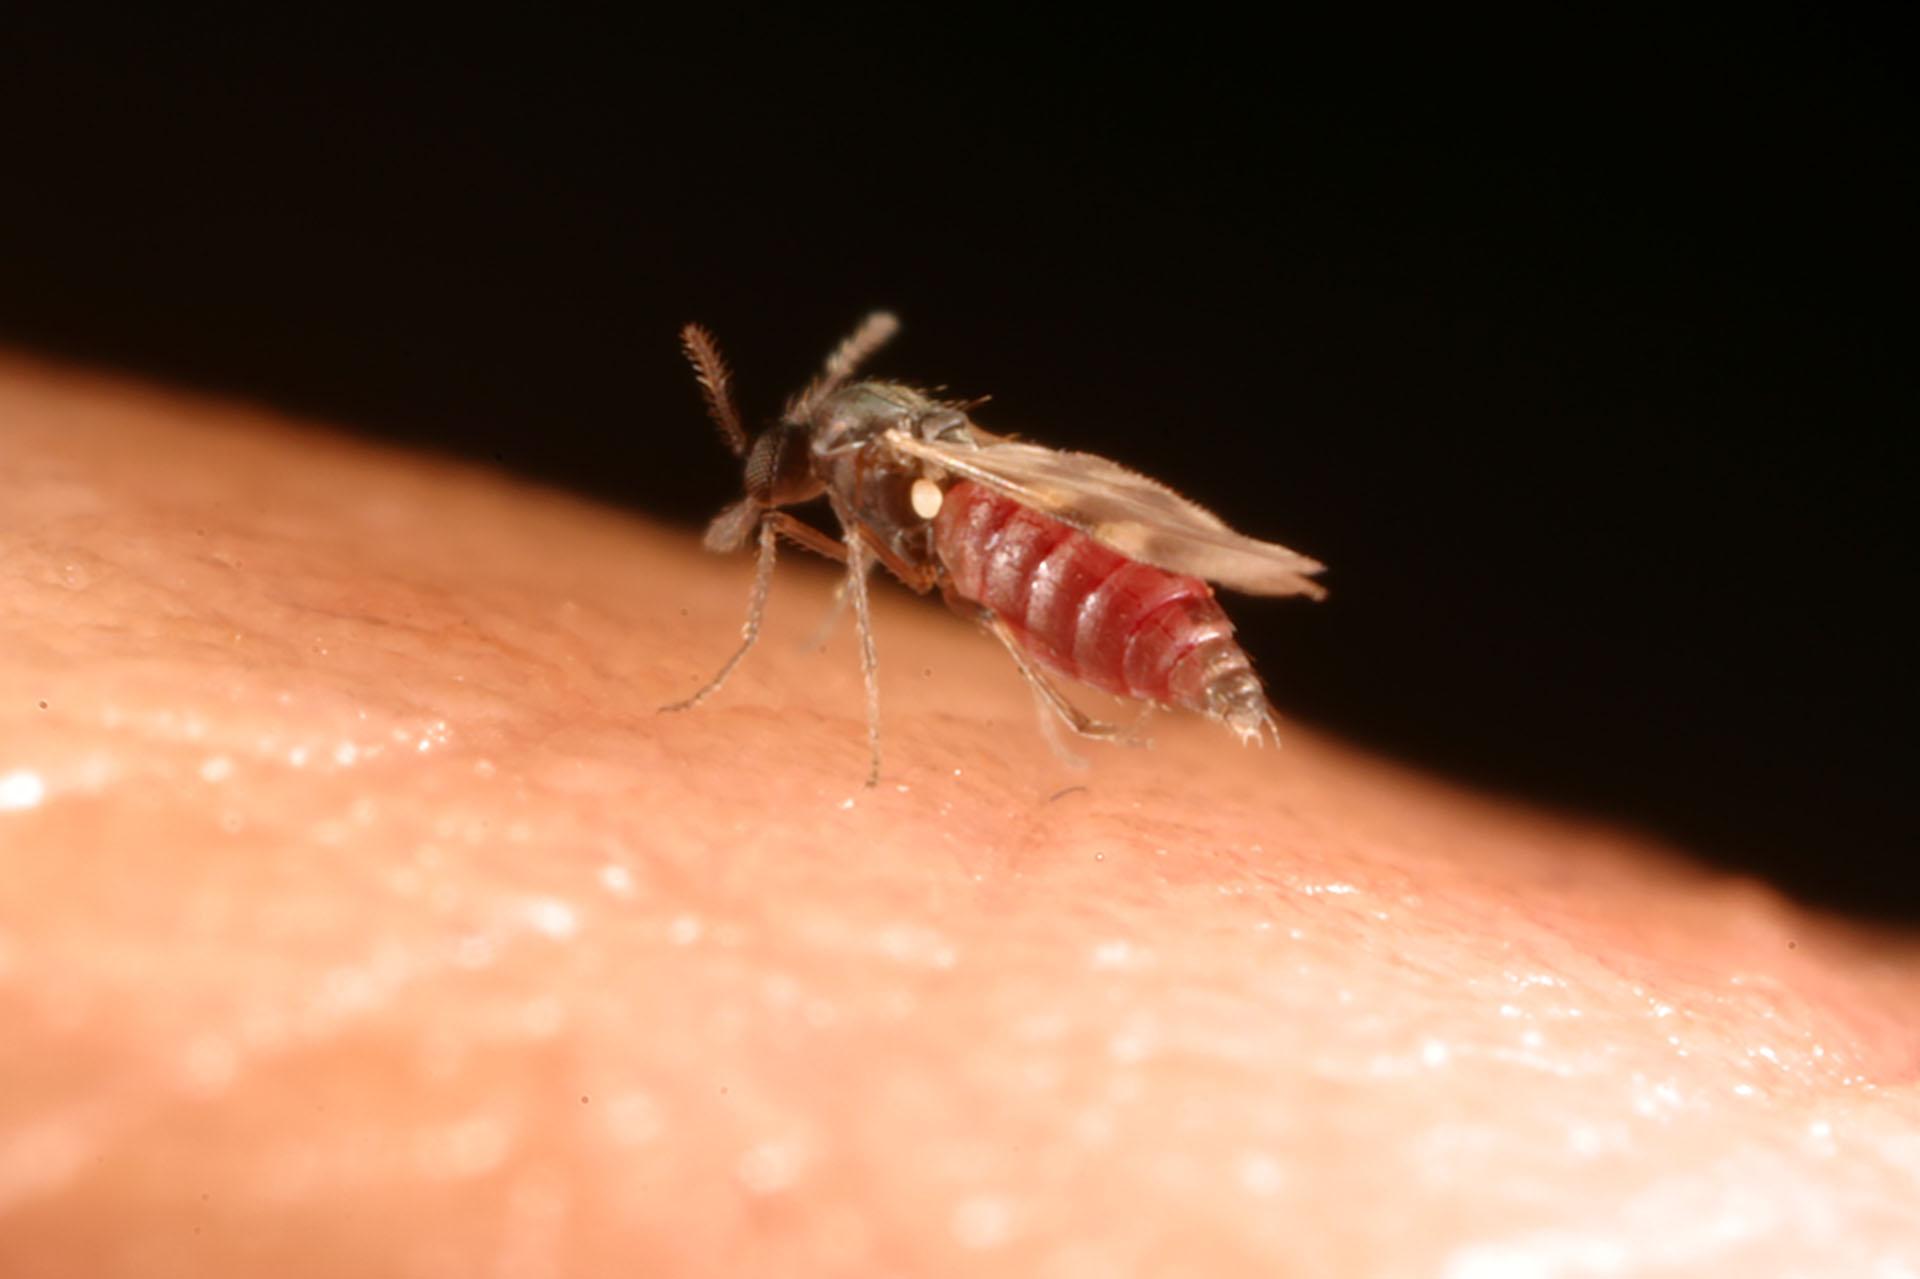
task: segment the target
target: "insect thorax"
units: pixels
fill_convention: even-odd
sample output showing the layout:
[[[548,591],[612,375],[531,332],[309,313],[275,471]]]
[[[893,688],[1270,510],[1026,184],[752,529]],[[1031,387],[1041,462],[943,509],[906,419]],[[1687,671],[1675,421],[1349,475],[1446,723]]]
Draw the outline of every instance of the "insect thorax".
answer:
[[[875,441],[890,430],[899,430],[922,439],[965,439],[968,424],[965,414],[952,406],[933,399],[917,389],[902,384],[868,381],[848,385],[823,398],[813,411],[809,423],[815,455],[828,456]]]
[[[815,473],[836,502],[874,538],[886,544],[899,557],[913,564],[926,564],[933,553],[924,492],[917,510],[914,484],[926,482],[926,466],[890,445],[888,434],[896,431],[917,439],[970,440],[970,424],[963,412],[902,384],[869,381],[849,385],[824,398],[814,410],[810,424]]]

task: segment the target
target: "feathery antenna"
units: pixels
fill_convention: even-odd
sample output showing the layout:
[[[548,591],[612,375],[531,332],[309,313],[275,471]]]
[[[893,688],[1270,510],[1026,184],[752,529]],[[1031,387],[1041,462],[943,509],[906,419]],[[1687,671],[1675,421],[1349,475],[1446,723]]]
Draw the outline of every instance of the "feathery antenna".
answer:
[[[731,373],[711,333],[698,323],[688,323],[681,331],[682,348],[694,369],[708,413],[717,426],[731,451],[737,456],[744,456],[748,447],[748,439],[730,390]]]
[[[804,423],[819,402],[846,381],[866,359],[892,338],[899,328],[899,320],[890,312],[878,311],[868,315],[849,336],[842,341],[829,356],[821,372],[787,407],[783,420],[791,423]]]

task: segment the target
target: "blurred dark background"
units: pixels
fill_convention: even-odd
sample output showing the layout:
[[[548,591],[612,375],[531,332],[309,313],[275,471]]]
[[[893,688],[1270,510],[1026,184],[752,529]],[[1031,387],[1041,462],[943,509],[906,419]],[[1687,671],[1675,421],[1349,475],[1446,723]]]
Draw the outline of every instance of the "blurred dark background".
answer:
[[[875,369],[994,398],[988,425],[1118,457],[1331,566],[1328,604],[1237,600],[1233,610],[1283,712],[1470,781],[1639,823],[1816,901],[1920,920],[1912,773],[1912,634],[1899,618],[1914,577],[1906,546],[1915,408],[1916,101],[1893,64],[1891,25],[1758,5],[1732,26],[1492,26],[1252,27],[1203,10],[1090,26],[1036,12],[1016,26],[953,10],[868,25],[837,9],[797,15],[639,12],[617,23],[340,27],[310,13],[200,28],[173,12],[144,26],[10,19],[0,56],[0,342],[254,397],[384,438],[466,454],[694,527],[736,493],[737,473],[703,420],[673,334],[690,317],[720,333],[750,410],[769,414],[862,312],[886,304],[908,327]]]

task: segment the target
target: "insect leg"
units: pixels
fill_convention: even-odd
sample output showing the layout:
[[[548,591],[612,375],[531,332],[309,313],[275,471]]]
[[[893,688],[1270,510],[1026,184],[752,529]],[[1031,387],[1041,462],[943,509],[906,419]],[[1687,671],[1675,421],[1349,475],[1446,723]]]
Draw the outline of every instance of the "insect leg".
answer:
[[[853,602],[861,646],[863,676],[865,688],[871,767],[865,786],[870,788],[877,785],[880,768],[879,696],[876,653],[866,580],[872,565],[872,552],[858,535],[849,539],[845,584]]]
[[[770,511],[765,518],[780,533],[799,546],[831,559],[844,563],[848,561],[848,551],[845,544],[784,511]]]
[[[784,512],[768,511],[761,519],[755,577],[751,591],[748,616],[742,628],[742,643],[713,679],[690,697],[659,708],[664,712],[687,710],[699,705],[717,692],[757,640],[771,583],[779,535],[784,535],[799,545],[828,557],[844,561],[847,557],[846,548],[838,541]]]
[[[1062,719],[1043,694],[1039,686],[1030,682],[1029,687],[1033,695],[1037,724],[1053,755],[1066,766],[1077,771],[1088,769],[1089,761],[1070,746]]]
[[[868,560],[868,574],[876,561],[885,567],[906,586],[919,593],[929,592],[939,581],[938,569],[933,564],[916,564],[883,546],[866,543],[864,548],[875,558]],[[846,605],[849,590],[847,580],[843,579],[836,587],[828,612],[822,618],[816,630],[802,648],[803,652],[815,652],[824,647]],[[823,553],[832,554],[845,561],[845,547],[835,542],[836,551]],[[793,522],[815,537],[824,537],[810,527]]]
[[[848,558],[845,544],[782,512],[775,512],[769,517],[780,521],[780,531],[797,544],[844,563]],[[846,605],[849,590],[844,579],[836,585],[829,608],[814,632],[799,650],[806,653],[816,652],[824,647]]]
[[[844,579],[836,585],[828,610],[821,619],[816,629],[803,646],[801,652],[814,653],[824,648],[844,612],[848,599],[848,591]]]
[[[760,525],[756,570],[750,597],[748,616],[742,628],[742,644],[711,680],[688,698],[660,707],[661,712],[674,712],[690,709],[702,703],[719,689],[754,645],[758,637],[772,578],[776,557],[779,526],[771,513]]]
[[[1101,740],[1114,740],[1126,737],[1130,729],[1093,719],[1072,704],[1053,682],[1027,658],[1011,629],[998,615],[987,612],[984,623],[1002,643],[1031,687],[1047,708],[1051,710],[1078,735]]]

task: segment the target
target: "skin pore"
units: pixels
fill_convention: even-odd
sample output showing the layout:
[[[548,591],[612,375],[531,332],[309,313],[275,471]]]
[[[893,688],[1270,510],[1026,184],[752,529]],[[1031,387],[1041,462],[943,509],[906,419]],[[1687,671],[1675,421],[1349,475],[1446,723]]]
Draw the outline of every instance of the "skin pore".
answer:
[[[736,642],[752,562],[702,555],[694,536],[455,463],[371,447],[255,410],[0,358],[0,1212],[0,1273],[149,1275],[1042,1274],[1614,1275],[1905,1274],[1920,1270],[1920,954],[1911,940],[1801,910],[1758,883],[1711,875],[1637,835],[1488,800],[1284,722],[1282,751],[1241,749],[1219,726],[1162,715],[1149,751],[1088,746],[1085,772],[1057,761],[1000,646],[932,604],[876,588],[886,758],[872,791],[852,628],[806,653],[834,572],[793,553],[780,566],[762,645],[705,706],[659,715],[707,679]],[[1266,664],[1284,718],[1285,672]]]

